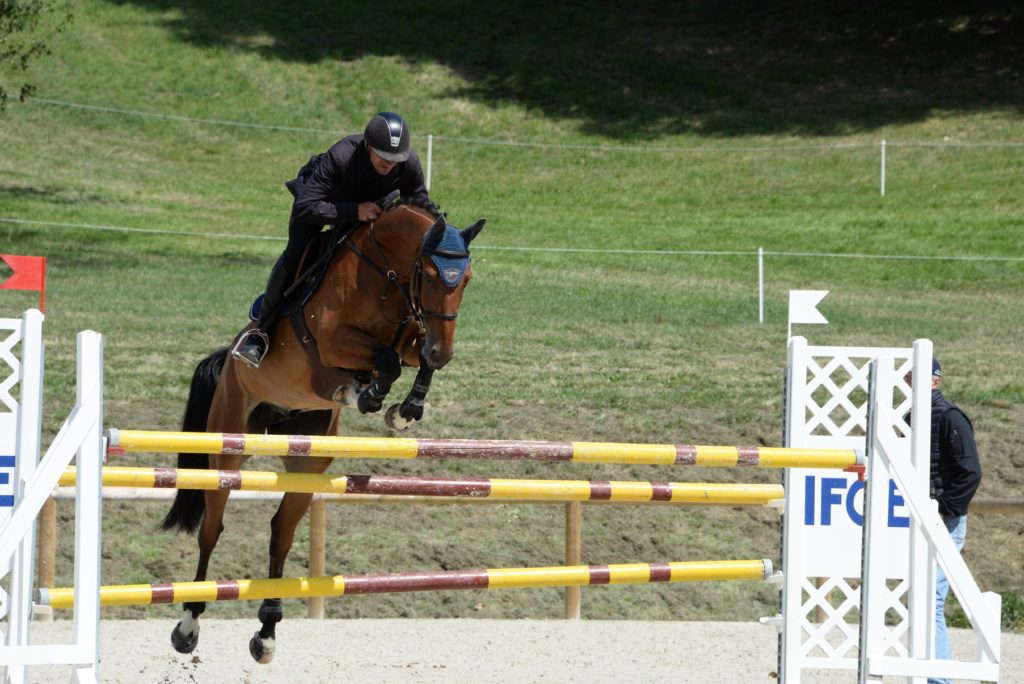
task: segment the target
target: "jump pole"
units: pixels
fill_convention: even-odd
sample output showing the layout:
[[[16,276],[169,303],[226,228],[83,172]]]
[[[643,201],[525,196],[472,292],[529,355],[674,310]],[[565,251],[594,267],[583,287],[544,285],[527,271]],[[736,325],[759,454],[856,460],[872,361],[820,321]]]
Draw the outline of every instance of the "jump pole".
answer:
[[[688,483],[670,482],[546,480],[483,478],[460,479],[371,475],[366,476],[227,470],[115,467],[105,466],[102,471],[102,484],[109,487],[166,488],[197,490],[238,490],[327,494],[435,496],[449,496],[525,501],[577,501],[660,502],[684,504],[765,505],[785,499],[782,484]],[[61,486],[73,486],[76,478],[74,468],[68,468],[58,481]]]
[[[561,587],[610,584],[640,584],[660,582],[767,580],[774,574],[770,559],[757,560],[703,561],[487,569],[271,579],[263,579],[104,586],[100,588],[100,605],[104,607],[187,602],[202,602],[232,600],[259,600],[269,598],[293,598],[449,590]],[[57,609],[72,608],[74,588],[39,588],[36,602]]]
[[[845,468],[864,464],[863,450],[737,446],[719,446],[580,442],[471,440],[345,437],[145,431],[110,429],[108,433],[108,454],[113,455],[131,452],[168,452],[276,456],[307,456],[337,458],[402,459],[475,459],[620,464],[679,465],[706,467]]]

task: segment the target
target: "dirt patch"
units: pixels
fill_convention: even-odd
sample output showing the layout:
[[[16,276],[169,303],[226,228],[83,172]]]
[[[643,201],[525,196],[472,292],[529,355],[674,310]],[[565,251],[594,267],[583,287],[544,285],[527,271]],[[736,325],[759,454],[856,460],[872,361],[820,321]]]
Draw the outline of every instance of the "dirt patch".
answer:
[[[173,620],[104,621],[101,626],[101,681],[115,683],[298,682],[509,682],[776,682],[776,636],[773,629],[749,622],[681,622],[525,620],[288,620],[279,624],[277,654],[271,665],[256,665],[248,655],[247,642],[258,625],[255,620],[203,620],[199,646],[192,655],[175,654],[168,642]],[[1024,635],[1003,634],[1003,683],[1024,684]],[[70,635],[70,621],[34,624],[33,637],[49,644]],[[974,635],[968,630],[952,630],[956,657],[967,658],[973,653]],[[69,668],[32,668],[33,682],[67,682]],[[815,672],[802,680],[822,684],[855,681],[855,672]]]

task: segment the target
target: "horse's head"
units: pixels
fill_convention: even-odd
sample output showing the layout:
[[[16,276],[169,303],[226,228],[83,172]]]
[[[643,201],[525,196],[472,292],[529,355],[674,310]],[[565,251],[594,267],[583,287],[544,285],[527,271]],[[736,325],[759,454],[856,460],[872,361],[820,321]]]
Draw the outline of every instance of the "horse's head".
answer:
[[[421,360],[434,370],[444,367],[450,360],[454,352],[455,321],[465,288],[472,276],[469,244],[483,228],[486,221],[482,218],[469,227],[461,230],[448,224],[444,216],[439,216],[423,236],[411,286],[413,303],[425,329],[425,334],[421,342]]]

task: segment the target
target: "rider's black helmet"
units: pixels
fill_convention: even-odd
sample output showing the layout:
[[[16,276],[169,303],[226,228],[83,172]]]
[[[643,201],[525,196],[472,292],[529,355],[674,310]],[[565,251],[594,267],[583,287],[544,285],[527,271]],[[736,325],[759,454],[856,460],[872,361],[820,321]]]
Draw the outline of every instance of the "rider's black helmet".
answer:
[[[374,116],[367,124],[364,133],[364,139],[370,148],[379,156],[387,161],[401,162],[406,160],[410,154],[410,135],[408,127],[400,115],[392,112],[381,112]]]

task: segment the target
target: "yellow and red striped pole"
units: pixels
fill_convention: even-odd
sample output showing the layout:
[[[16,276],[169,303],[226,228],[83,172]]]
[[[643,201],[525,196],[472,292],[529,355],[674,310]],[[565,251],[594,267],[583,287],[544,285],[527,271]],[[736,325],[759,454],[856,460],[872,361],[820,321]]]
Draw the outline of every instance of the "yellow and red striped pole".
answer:
[[[449,590],[528,588],[668,582],[763,580],[772,576],[773,566],[769,559],[758,560],[702,561],[462,570],[321,577],[190,582],[103,586],[100,590],[100,603],[103,607],[167,603],[233,600],[259,600],[269,598],[306,598],[312,596],[329,596]],[[38,603],[57,609],[73,608],[74,588],[42,588],[38,590]]]
[[[111,454],[130,452],[173,452],[278,456],[309,456],[339,458],[409,459],[474,459],[665,465],[767,467],[846,468],[863,462],[863,456],[853,449],[805,449],[749,446],[718,446],[576,442],[418,439],[178,432],[139,431],[110,429],[108,433],[108,449]]]
[[[587,501],[660,502],[686,504],[765,505],[784,498],[784,490],[781,484],[757,484],[505,479],[495,478],[469,478],[461,479],[372,475],[364,476],[249,471],[119,467],[105,466],[102,472],[102,484],[109,487],[168,488],[200,490],[240,490],[277,492],[464,497],[525,501]],[[75,468],[67,468],[59,481],[60,486],[74,486],[76,479]]]

